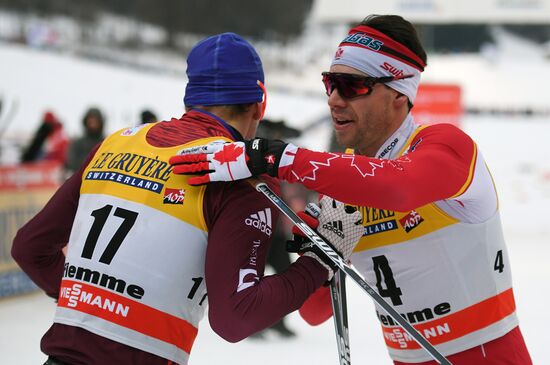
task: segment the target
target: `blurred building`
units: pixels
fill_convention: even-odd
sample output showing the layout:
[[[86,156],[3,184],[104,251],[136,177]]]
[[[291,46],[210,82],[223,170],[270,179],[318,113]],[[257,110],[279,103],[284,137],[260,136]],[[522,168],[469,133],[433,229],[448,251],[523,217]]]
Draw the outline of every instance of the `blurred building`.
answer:
[[[445,52],[479,52],[486,43],[494,43],[492,32],[493,26],[500,26],[512,32],[542,44],[550,40],[550,0],[465,0],[461,1],[441,0],[391,0],[369,3],[367,7],[363,0],[343,0],[336,2],[328,0],[316,0],[312,12],[312,21],[326,25],[346,23],[350,24],[360,22],[367,14],[398,14],[410,21],[419,29],[423,44],[428,51]]]

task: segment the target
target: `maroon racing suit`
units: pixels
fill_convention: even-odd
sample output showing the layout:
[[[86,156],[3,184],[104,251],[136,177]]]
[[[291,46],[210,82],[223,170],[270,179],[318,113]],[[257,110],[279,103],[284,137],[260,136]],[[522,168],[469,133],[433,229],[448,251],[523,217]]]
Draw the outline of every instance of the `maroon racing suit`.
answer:
[[[208,293],[209,319],[211,327],[222,337],[231,342],[236,342],[271,325],[287,314],[299,308],[309,295],[324,283],[327,277],[327,270],[315,260],[309,257],[301,257],[280,275],[263,276],[270,238],[265,238],[258,247],[258,229],[244,223],[250,212],[257,212],[271,204],[246,181],[230,183],[217,183],[208,185],[203,202],[204,218],[208,228],[208,238],[205,267],[205,277]],[[90,154],[82,167],[63,184],[42,210],[19,231],[13,243],[12,255],[32,280],[52,298],[57,298],[63,274],[65,258],[61,249],[67,244],[78,205],[82,175],[85,166],[89,164],[98,148],[97,146]],[[147,352],[116,342],[75,326],[54,323],[42,338],[41,348],[44,353],[59,360],[72,364],[169,364],[168,360]],[[158,123],[150,129],[147,135],[147,142],[156,147],[167,147],[179,145],[201,138],[218,136],[241,141],[241,135],[218,117],[200,110],[191,110],[180,118]],[[237,290],[239,270],[247,265],[251,256],[255,256],[258,277],[244,290]],[[273,223],[278,218],[277,209],[272,205]]]

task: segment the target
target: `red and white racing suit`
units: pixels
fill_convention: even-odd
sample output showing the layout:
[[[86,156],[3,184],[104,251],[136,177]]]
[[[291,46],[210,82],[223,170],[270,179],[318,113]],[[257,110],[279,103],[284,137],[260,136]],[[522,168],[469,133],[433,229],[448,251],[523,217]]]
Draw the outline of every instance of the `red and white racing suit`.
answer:
[[[360,155],[318,152],[300,148],[285,154],[281,160],[278,177],[291,182],[299,182],[307,188],[359,207],[363,217],[364,233],[351,258],[353,264],[379,293],[426,338],[455,364],[532,364],[519,329],[516,315],[510,267],[499,216],[497,195],[493,181],[482,155],[471,138],[453,125],[442,124],[418,127],[409,114],[398,130],[388,139],[373,158]],[[376,310],[391,358],[397,363],[419,363],[434,364],[428,354],[381,309]],[[311,323],[320,323],[331,315],[329,298],[326,288],[321,288],[301,308],[302,316]]]

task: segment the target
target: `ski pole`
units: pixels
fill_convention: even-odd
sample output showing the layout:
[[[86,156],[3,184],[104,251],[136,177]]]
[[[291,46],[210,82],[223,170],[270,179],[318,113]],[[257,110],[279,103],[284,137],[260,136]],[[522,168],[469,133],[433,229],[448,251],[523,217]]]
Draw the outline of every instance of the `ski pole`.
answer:
[[[348,276],[358,285],[379,305],[383,308],[385,312],[407,332],[420,346],[424,348],[435,361],[442,365],[453,365],[404,318],[389,304],[362,278],[358,272],[346,263],[334,249],[298,216],[265,182],[251,182],[255,188],[265,196],[295,225],[311,240],[311,245],[315,245],[321,250],[322,254]]]
[[[351,365],[348,321],[345,280],[345,275],[341,270],[337,270],[334,274],[334,276],[330,282],[330,295],[333,312],[333,319],[335,328],[335,332],[340,365]],[[315,218],[318,218],[320,214],[320,210],[315,204],[309,203],[306,207],[305,212]]]

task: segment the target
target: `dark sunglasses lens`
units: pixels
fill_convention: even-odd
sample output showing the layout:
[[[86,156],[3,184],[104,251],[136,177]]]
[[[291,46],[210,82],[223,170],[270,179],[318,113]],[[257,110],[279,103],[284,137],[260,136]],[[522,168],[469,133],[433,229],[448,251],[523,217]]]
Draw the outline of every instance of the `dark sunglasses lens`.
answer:
[[[327,96],[330,96],[332,93],[335,87],[334,83],[331,79],[331,77],[327,74],[323,74],[322,80],[324,85]]]
[[[347,98],[352,98],[357,96],[369,94],[371,92],[372,88],[366,81],[365,79],[351,76],[340,75],[330,74],[324,74],[323,77],[323,82],[324,82],[326,91],[329,96],[333,91],[336,88],[342,97]]]
[[[352,77],[341,77],[339,82],[341,86],[339,88],[344,97],[348,98],[352,98],[358,96],[365,95],[370,93],[373,87],[368,86],[365,80]]]

